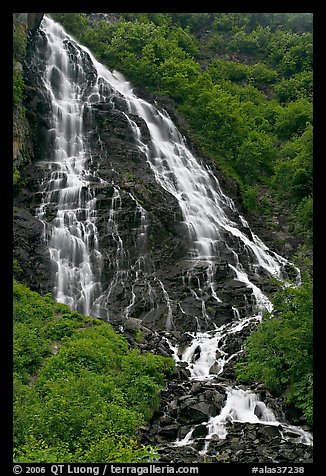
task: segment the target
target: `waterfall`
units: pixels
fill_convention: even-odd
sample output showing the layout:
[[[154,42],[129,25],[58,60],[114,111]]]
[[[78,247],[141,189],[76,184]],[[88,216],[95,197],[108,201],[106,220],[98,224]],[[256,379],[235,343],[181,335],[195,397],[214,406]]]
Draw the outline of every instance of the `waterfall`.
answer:
[[[84,140],[83,128],[84,98],[86,81],[81,50],[70,43],[66,44],[66,35],[60,26],[46,18],[43,23],[47,30],[47,63],[43,78],[44,85],[49,97],[52,110],[52,127],[48,132],[53,145],[53,155],[44,160],[49,172],[49,179],[42,184],[43,203],[37,210],[37,216],[44,224],[44,236],[49,245],[50,256],[55,268],[55,282],[54,293],[57,300],[87,315],[91,313],[91,306],[95,299],[101,292],[100,278],[101,270],[101,255],[98,249],[98,234],[96,224],[96,200],[91,184],[99,181],[95,174],[90,172],[86,164],[91,155]],[[52,207],[57,210],[55,218],[50,221],[45,220],[47,213]]]
[[[149,214],[133,194],[122,190],[115,182],[105,182],[89,167],[92,159],[84,129],[83,119],[86,113],[92,114],[92,105],[100,103],[113,104],[117,97],[123,105],[123,113],[132,132],[136,146],[144,156],[158,186],[175,199],[181,211],[185,232],[184,241],[188,244],[187,266],[179,280],[199,305],[200,315],[194,314],[196,332],[191,333],[191,343],[183,350],[168,342],[176,361],[187,362],[191,380],[208,381],[223,375],[224,367],[239,354],[240,350],[228,351],[228,338],[259,322],[264,311],[272,311],[272,304],[259,287],[255,278],[274,277],[283,281],[286,277],[287,260],[270,250],[251,230],[245,219],[239,214],[233,201],[225,195],[211,169],[200,162],[188,149],[185,138],[181,135],[167,113],[137,96],[129,82],[117,71],[110,71],[96,59],[88,49],[77,44],[62,28],[45,16],[41,26],[47,38],[47,62],[43,79],[52,109],[52,126],[49,132],[53,145],[53,156],[44,160],[50,178],[41,184],[42,202],[35,213],[44,226],[44,238],[47,242],[55,271],[54,290],[56,299],[83,313],[110,320],[117,313],[123,321],[133,316],[139,306],[144,314],[143,322],[158,309],[164,309],[166,334],[177,327],[174,320],[177,309],[185,317],[188,312],[182,301],[172,299],[162,276],[157,275],[148,245]],[[275,416],[257,396],[246,390],[229,388],[226,402],[220,414],[208,421],[208,440],[215,434],[225,439],[227,421],[251,422],[272,425],[279,424]],[[208,301],[217,306],[225,304],[216,284],[216,275],[222,257],[227,257],[227,271],[236,285],[249,292],[253,299],[242,308],[250,310],[247,316],[240,312],[236,303],[229,306],[232,321],[217,325],[210,315]],[[106,273],[111,276],[108,286],[104,289],[102,277],[104,257],[101,253],[97,208],[96,187],[99,183],[110,188],[112,192],[106,231],[114,247]],[[133,243],[134,255],[131,259],[126,240],[122,235],[119,221],[125,199],[129,200],[134,211]],[[148,128],[150,140],[145,142],[140,128],[134,120],[136,116],[142,119]],[[193,429],[177,445],[191,443]],[[92,74],[91,80],[86,78],[85,63],[89,64]],[[302,432],[302,441],[311,444],[310,436]],[[54,208],[57,215],[50,221],[47,216]]]

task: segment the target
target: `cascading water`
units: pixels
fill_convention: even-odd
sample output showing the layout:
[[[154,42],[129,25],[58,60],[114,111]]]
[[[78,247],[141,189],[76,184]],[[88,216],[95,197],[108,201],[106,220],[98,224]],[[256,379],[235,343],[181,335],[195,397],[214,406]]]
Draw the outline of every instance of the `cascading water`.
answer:
[[[139,306],[144,314],[143,322],[160,307],[164,308],[166,339],[176,361],[188,365],[191,380],[207,382],[222,377],[226,366],[242,350],[229,351],[228,338],[232,335],[240,335],[246,329],[260,321],[264,311],[271,311],[272,305],[257,284],[257,278],[273,276],[283,281],[288,261],[271,251],[251,231],[247,222],[237,211],[233,201],[223,193],[217,179],[209,168],[201,164],[188,149],[185,141],[167,114],[135,95],[131,86],[120,73],[110,71],[96,60],[88,49],[79,45],[56,23],[45,16],[42,27],[47,39],[47,64],[44,76],[44,83],[52,105],[53,119],[52,129],[54,157],[46,162],[51,173],[48,182],[43,184],[43,202],[37,210],[37,216],[44,224],[44,233],[56,271],[54,287],[56,298],[81,312],[110,320],[119,311],[122,321],[128,320]],[[83,128],[83,116],[92,105],[105,103],[117,108],[116,97],[122,105],[123,113],[132,132],[136,146],[144,156],[157,184],[175,199],[182,213],[188,252],[180,282],[198,305],[199,312],[193,314],[195,332],[190,333],[191,341],[185,348],[171,343],[168,332],[176,328],[174,318],[177,311],[183,316],[190,315],[186,299],[172,299],[166,286],[156,273],[148,243],[149,214],[130,192],[122,191],[114,181],[107,183],[87,167],[92,159]],[[227,433],[226,422],[231,421],[276,425],[280,424],[275,416],[255,394],[243,389],[227,387],[227,400],[220,413],[207,421],[206,449],[213,434],[225,439]],[[112,193],[106,232],[110,238],[114,251],[110,257],[108,273],[110,277],[109,285],[104,289],[101,277],[103,259],[99,245],[100,238],[97,226],[97,202],[94,183],[111,187]],[[234,287],[241,288],[243,296],[241,310],[237,302],[230,305],[231,321],[218,325],[211,316],[210,306],[226,306],[216,278],[223,262]],[[126,238],[122,236],[119,221],[123,207],[123,199],[133,204],[135,226],[132,259],[129,253]],[[306,432],[283,423],[285,439],[287,430],[301,434],[303,443],[312,444],[312,437]],[[146,142],[134,117],[142,118],[148,129],[150,140]],[[179,446],[191,444],[194,427],[184,437],[176,441]],[[86,61],[92,66],[92,81],[87,80],[84,71]],[[47,219],[48,210],[55,207],[57,216],[50,223]],[[126,303],[115,309],[114,304],[119,300]],[[144,302],[140,305],[140,295]]]
[[[54,292],[57,300],[85,314],[90,314],[92,304],[101,291],[100,281],[101,255],[98,249],[98,235],[96,225],[96,199],[91,187],[91,181],[96,182],[100,180],[86,168],[89,152],[84,142],[83,127],[84,97],[86,83],[81,52],[77,47],[71,50],[66,42],[66,36],[60,27],[53,22],[45,20],[48,32],[47,37],[47,66],[43,76],[44,84],[49,96],[52,107],[52,128],[49,132],[53,145],[53,157],[46,162],[50,175],[43,187],[43,201],[37,212],[37,217],[44,222],[44,234],[49,246],[50,256],[56,268]],[[50,222],[45,220],[47,212],[52,207],[57,209],[56,217]]]

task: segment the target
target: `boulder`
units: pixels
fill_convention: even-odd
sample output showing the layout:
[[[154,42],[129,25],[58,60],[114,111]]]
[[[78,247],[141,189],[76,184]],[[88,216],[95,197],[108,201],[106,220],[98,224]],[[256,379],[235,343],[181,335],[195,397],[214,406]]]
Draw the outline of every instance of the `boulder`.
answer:
[[[208,429],[206,425],[200,424],[195,427],[193,431],[192,436],[193,439],[198,438],[204,438],[206,437],[208,433]]]
[[[212,405],[208,403],[204,402],[200,402],[196,403],[192,403],[189,405],[184,405],[180,410],[178,419],[181,421],[189,421],[194,423],[194,424],[203,422],[208,421],[210,417],[216,415],[216,408]]]

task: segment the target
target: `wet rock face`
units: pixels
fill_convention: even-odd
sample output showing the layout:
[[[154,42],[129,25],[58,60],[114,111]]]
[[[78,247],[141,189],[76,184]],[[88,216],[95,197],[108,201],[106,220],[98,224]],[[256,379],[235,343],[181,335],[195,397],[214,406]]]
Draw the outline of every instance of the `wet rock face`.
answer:
[[[29,29],[33,32],[35,32],[38,28],[39,27],[44,15],[44,13],[28,13],[27,16],[27,20]]]

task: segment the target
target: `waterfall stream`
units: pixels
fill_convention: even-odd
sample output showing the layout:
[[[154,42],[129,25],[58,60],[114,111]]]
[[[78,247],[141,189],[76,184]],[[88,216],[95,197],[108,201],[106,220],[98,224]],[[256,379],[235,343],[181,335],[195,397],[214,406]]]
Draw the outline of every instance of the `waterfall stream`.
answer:
[[[159,299],[164,304],[166,317],[165,334],[176,361],[187,363],[191,380],[208,381],[222,376],[225,367],[239,352],[230,353],[226,347],[226,338],[232,334],[240,334],[245,328],[260,321],[263,312],[272,310],[271,302],[258,286],[254,277],[269,276],[285,281],[287,260],[272,251],[251,231],[247,222],[238,212],[233,201],[224,194],[214,173],[191,153],[184,139],[166,112],[138,97],[134,92],[131,84],[117,71],[112,72],[96,60],[90,51],[76,42],[56,23],[45,16],[41,26],[47,40],[47,62],[43,78],[52,108],[52,127],[49,132],[53,145],[53,156],[43,159],[48,169],[48,178],[41,184],[42,202],[35,212],[44,225],[44,234],[55,269],[54,292],[56,299],[85,314],[111,320],[110,301],[118,288],[128,291],[127,304],[122,313],[127,320],[137,304],[137,288],[142,287],[150,304],[148,314],[157,308]],[[117,96],[124,106],[124,113],[134,137],[135,144],[145,157],[158,185],[176,200],[182,213],[185,235],[184,239],[188,245],[187,268],[180,279],[191,295],[200,304],[201,315],[196,315],[196,332],[191,333],[192,340],[187,347],[182,349],[171,343],[168,332],[175,328],[174,319],[175,306],[163,279],[157,276],[148,246],[149,213],[129,191],[129,198],[134,204],[137,239],[135,241],[136,257],[131,261],[124,238],[121,234],[119,220],[124,199],[120,188],[115,182],[107,183],[89,167],[91,153],[84,131],[83,118],[95,103],[111,103]],[[219,415],[210,418],[206,425],[208,430],[204,452],[213,434],[224,439],[227,433],[226,421],[255,423],[266,425],[282,425],[285,439],[287,431],[297,432],[305,444],[312,445],[312,436],[305,431],[280,421],[256,394],[242,388],[228,387],[226,401]],[[228,272],[232,274],[235,283],[249,289],[252,296],[251,311],[247,316],[238,311],[237,304],[232,304],[233,320],[218,326],[212,319],[207,304],[210,298],[217,306],[224,303],[215,279],[222,247],[228,259]],[[97,201],[94,183],[113,187],[107,230],[115,249],[109,265],[112,278],[108,287],[104,290],[102,280],[103,260],[97,223]],[[148,128],[150,140],[145,142],[140,128],[134,120],[135,116],[141,118]],[[192,443],[193,427],[185,437],[177,440],[175,444],[180,446]],[[85,60],[90,63],[93,73],[91,82],[85,77]],[[56,215],[50,222],[46,217],[49,209],[56,209]],[[177,306],[181,314],[187,313],[180,301]],[[203,270],[203,278],[198,278],[198,267]],[[133,283],[129,290],[127,284],[131,279]]]

